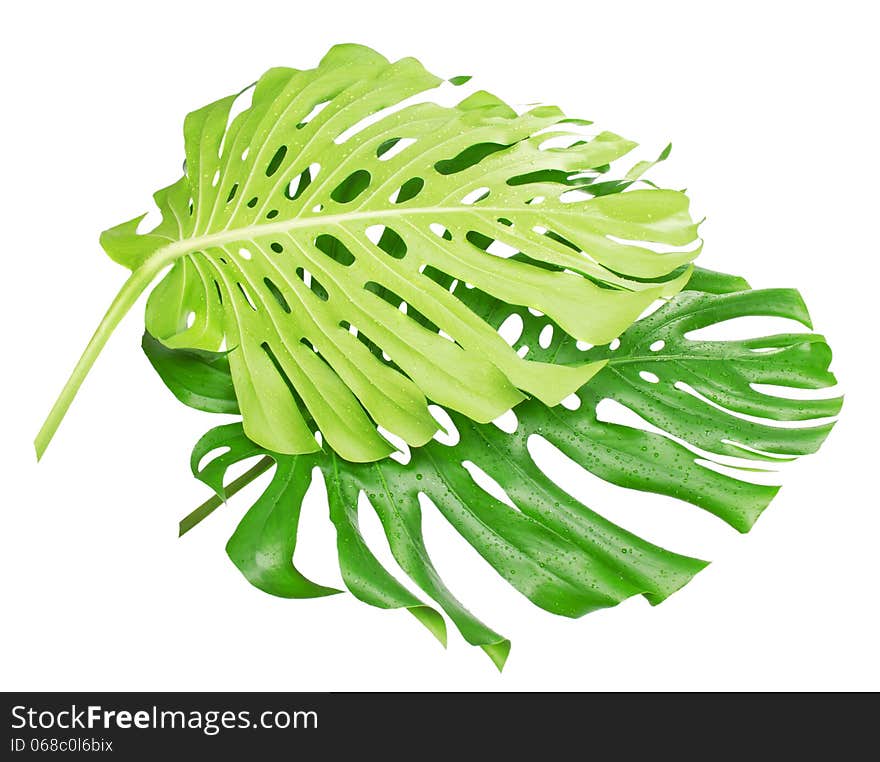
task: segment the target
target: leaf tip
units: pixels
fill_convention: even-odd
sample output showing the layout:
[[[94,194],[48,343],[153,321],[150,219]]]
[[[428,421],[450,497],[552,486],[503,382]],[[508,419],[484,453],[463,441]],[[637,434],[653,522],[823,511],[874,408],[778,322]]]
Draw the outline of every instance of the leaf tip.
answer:
[[[679,568],[668,576],[668,583],[660,585],[651,590],[646,590],[641,592],[642,597],[653,607],[661,604],[692,581],[695,576],[709,566],[711,561],[673,554],[676,558]]]
[[[813,330],[814,326],[807,305],[799,291],[794,290],[794,295],[796,302],[795,307],[798,315],[794,318],[797,320],[808,329]]]
[[[511,645],[510,639],[502,639],[500,641],[482,646],[482,648],[495,665],[499,672],[503,672],[504,667],[509,656]]]
[[[444,649],[447,648],[447,632],[446,623],[441,614],[429,606],[421,605],[416,605],[407,609],[419,622],[425,626],[428,630],[440,643]]]

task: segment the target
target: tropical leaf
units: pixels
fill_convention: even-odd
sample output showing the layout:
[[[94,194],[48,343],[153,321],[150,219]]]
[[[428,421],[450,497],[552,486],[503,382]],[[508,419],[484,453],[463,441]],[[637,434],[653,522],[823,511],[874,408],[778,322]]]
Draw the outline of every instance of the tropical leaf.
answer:
[[[739,279],[699,269],[692,285],[660,309],[637,322],[614,343],[585,351],[546,318],[536,318],[527,310],[501,304],[485,294],[461,291],[459,295],[495,325],[512,314],[520,315],[524,327],[513,347],[528,350],[524,356],[563,364],[605,360],[603,371],[577,392],[578,410],[573,414],[564,408],[548,408],[531,399],[516,408],[519,435],[538,433],[588,470],[617,485],[673,496],[702,507],[741,531],[747,531],[777,492],[779,487],[748,482],[751,465],[730,465],[728,458],[760,462],[762,468],[783,457],[815,453],[833,426],[827,421],[814,426],[782,427],[772,422],[823,420],[838,414],[843,398],[789,399],[756,389],[755,384],[804,389],[822,389],[837,383],[828,369],[832,354],[822,335],[802,333],[781,334],[738,341],[694,341],[686,334],[739,317],[783,317],[810,327],[809,314],[798,292],[792,289],[729,291]],[[617,402],[663,432],[651,432],[601,420],[596,411],[603,399]],[[540,333],[553,327],[553,339],[546,348],[541,348]],[[715,469],[741,472],[742,479]],[[720,294],[690,290],[699,286]]]
[[[362,494],[380,518],[396,561],[412,580],[446,612],[469,642],[485,647],[500,667],[510,644],[468,613],[443,585],[428,556],[422,537],[419,494],[431,500],[443,515],[501,576],[536,605],[557,614],[575,617],[640,594],[655,605],[686,584],[706,562],[665,550],[614,524],[574,498],[540,469],[528,447],[530,437],[541,436],[600,478],[623,487],[669,495],[710,512],[742,532],[750,528],[778,489],[750,481],[749,461],[766,468],[781,456],[792,458],[817,450],[832,426],[826,419],[840,411],[840,398],[793,399],[759,391],[758,383],[797,389],[824,389],[836,383],[828,368],[831,352],[821,336],[803,331],[729,342],[689,339],[690,332],[742,316],[783,316],[809,327],[809,317],[798,293],[787,289],[750,290],[742,279],[697,269],[686,291],[632,326],[610,345],[581,351],[576,341],[550,321],[459,284],[451,291],[496,328],[512,314],[520,314],[524,329],[514,345],[544,362],[565,363],[605,360],[605,368],[577,393],[579,406],[573,410],[529,400],[516,407],[517,426],[513,434],[450,411],[459,439],[453,447],[435,440],[411,451],[409,462],[348,463],[328,448],[321,454],[285,456],[252,445],[238,423],[212,430],[195,448],[193,473],[222,494],[223,473],[233,463],[260,453],[266,464],[277,463],[273,485],[298,464],[302,474],[316,466],[323,471],[345,584],[361,600],[386,607],[418,605],[376,560],[357,529],[357,501]],[[232,559],[249,579],[289,573],[291,554],[264,553],[265,547],[290,541],[281,521],[259,535],[243,530],[265,514],[264,495],[242,520]],[[602,420],[596,410],[603,399],[617,400],[659,430],[652,432]],[[466,467],[470,462],[502,487],[511,504],[490,495]],[[194,465],[221,445],[232,448],[200,471]],[[292,497],[296,505],[275,508],[298,516],[303,488]],[[539,341],[548,324],[554,329],[551,342]],[[806,422],[806,426],[779,425],[791,421]],[[715,467],[723,461],[728,466],[724,474]],[[254,574],[253,558],[264,567]],[[730,467],[730,455],[743,465]],[[199,514],[202,519],[219,501]],[[278,494],[271,484],[266,494]]]
[[[427,398],[484,424],[529,396],[553,407],[601,369],[605,358],[560,364],[517,355],[487,322],[425,271],[474,285],[497,300],[541,311],[575,339],[602,345],[618,335],[657,297],[675,294],[688,279],[688,263],[698,254],[697,233],[683,192],[631,186],[647,166],[640,162],[622,181],[597,181],[610,163],[630,151],[634,143],[605,131],[586,141],[558,108],[543,106],[520,115],[489,93],[478,92],[452,108],[406,100],[441,83],[412,58],[392,63],[366,47],[335,46],[314,70],[270,69],[253,87],[251,106],[230,119],[236,96],[229,96],[192,113],[185,120],[186,175],[154,196],[163,220],[150,233],[137,233],[142,216],[106,231],[100,239],[109,256],[133,271],[91,341],[35,442],[41,455],[106,339],[139,295],[169,263],[174,265],[148,298],[147,331],[166,347],[210,351],[229,346],[227,358],[245,431],[252,440],[278,453],[300,454],[319,450],[307,421],[315,420],[329,446],[349,461],[373,461],[394,450],[377,428],[385,428],[415,447],[429,441],[437,429]]]
[[[179,400],[189,406],[206,412],[225,413],[240,413],[231,378],[227,354],[197,350],[171,350],[148,333],[143,334],[142,349],[159,375],[168,380],[168,386]]]

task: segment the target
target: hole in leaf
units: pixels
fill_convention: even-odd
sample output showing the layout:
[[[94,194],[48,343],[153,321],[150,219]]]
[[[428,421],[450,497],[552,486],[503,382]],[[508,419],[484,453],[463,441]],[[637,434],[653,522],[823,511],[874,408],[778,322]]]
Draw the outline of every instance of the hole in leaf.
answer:
[[[490,189],[487,187],[480,187],[468,193],[461,199],[461,203],[465,205],[472,205],[486,198],[490,195]]]
[[[329,298],[329,295],[327,291],[319,281],[308,271],[301,267],[296,269],[296,274],[311,291],[321,300],[326,302]]]
[[[439,424],[440,428],[433,438],[441,444],[449,446],[454,446],[460,441],[460,435],[458,430],[445,410],[435,404],[430,404],[428,407],[431,414]]]
[[[279,253],[283,252],[283,247],[280,243],[276,242],[272,242],[270,245],[271,250],[276,253]]]
[[[278,216],[279,212],[277,209],[272,209],[266,214],[267,219],[272,219]]]
[[[403,299],[398,295],[386,287],[379,283],[374,281],[369,281],[364,284],[363,288],[367,291],[376,295],[394,307],[399,308],[403,303]]]
[[[565,398],[561,402],[562,406],[569,410],[573,411],[579,409],[582,403],[581,399],[576,393],[572,393]]]
[[[450,175],[467,169],[477,164],[485,158],[508,147],[507,145],[492,143],[482,143],[473,145],[465,149],[453,158],[439,161],[435,163],[434,168],[437,172],[443,175]]]
[[[685,251],[695,252],[702,245],[699,239],[684,246],[677,244],[664,243],[655,241],[648,241],[637,238],[632,238],[628,239],[608,233],[606,236],[608,240],[624,245],[634,245],[645,248],[658,254],[664,254],[681,253]]]
[[[417,141],[412,138],[393,138],[382,143],[377,149],[376,154],[380,161],[386,161],[392,159]]]
[[[381,236],[378,242],[378,247],[394,259],[402,259],[406,256],[407,250],[406,244],[400,235],[392,228],[386,227]]]
[[[498,328],[498,332],[505,341],[512,347],[522,335],[524,325],[522,317],[518,313],[513,313],[504,320]]]
[[[251,107],[253,94],[255,87],[252,85],[245,89],[234,99],[227,117],[227,121],[218,151],[218,156],[222,156],[224,152],[229,129],[237,117],[242,113]],[[246,158],[243,155],[242,159]]]
[[[659,377],[655,373],[648,371],[640,371],[639,376],[645,381],[650,383],[655,384],[659,382]]]
[[[749,385],[753,390],[762,394],[790,399],[807,400],[820,400],[834,396],[837,391],[835,387],[811,388],[801,388],[771,384],[752,382]]]
[[[564,134],[556,134],[546,139],[539,144],[538,149],[542,151],[555,148],[558,149],[565,149],[570,147],[579,143],[583,143],[583,136],[573,133],[568,133]]]
[[[717,322],[686,332],[684,336],[689,341],[739,341],[761,336],[767,336],[777,333],[786,333],[803,330],[803,326],[799,322],[785,317],[749,315],[732,318]]]
[[[657,352],[661,350],[665,347],[665,340],[657,340],[650,345],[649,349],[653,352]]]
[[[425,183],[421,177],[413,177],[403,183],[399,189],[392,196],[393,202],[399,204],[410,200],[418,195],[424,187]]]
[[[393,291],[382,285],[374,281],[369,281],[364,284],[364,289],[374,294],[392,306],[398,308],[400,312],[413,320],[423,327],[433,333],[437,333],[442,337],[454,343],[454,340],[414,307]]]
[[[209,464],[211,462],[231,451],[231,447],[227,446],[220,446],[212,449],[203,455],[200,459],[196,469],[198,473],[201,473]]]
[[[396,460],[400,463],[404,465],[409,462],[411,455],[410,449],[407,443],[400,437],[381,426],[377,426],[377,431],[394,446],[399,450],[391,454],[390,457]]]
[[[355,261],[355,257],[346,247],[343,243],[336,238],[328,234],[321,234],[315,240],[315,244],[316,248],[326,255],[340,264],[347,266],[351,266]]]
[[[581,251],[580,247],[567,239],[551,230],[547,230],[544,235],[552,240],[564,245],[577,252]]]
[[[251,208],[255,207],[258,201],[258,197],[255,196],[248,201],[247,204],[248,207]]]
[[[493,239],[477,231],[468,231],[465,236],[466,240],[474,246],[484,251],[486,251],[493,242]]]
[[[239,248],[239,256],[243,259],[248,261],[252,259],[252,254],[248,249],[244,248]]]
[[[302,129],[310,122],[325,108],[329,105],[330,101],[326,100],[316,104],[306,116],[296,126],[297,129]]]
[[[278,148],[268,164],[265,171],[266,176],[270,177],[275,174],[283,162],[287,152],[287,145],[283,145]]]
[[[231,188],[227,197],[227,203],[231,202],[234,198],[237,192],[239,185],[237,182]]]
[[[304,170],[290,182],[284,192],[284,195],[290,200],[297,200],[317,176],[320,169],[320,164],[314,162]]]
[[[488,253],[497,257],[506,259],[511,257],[518,253],[517,249],[499,240],[493,240],[485,250]]]
[[[502,414],[492,421],[495,426],[506,433],[513,434],[516,430],[518,426],[518,419],[514,410],[510,409]]]
[[[553,337],[554,329],[552,324],[547,324],[542,330],[539,336],[539,346],[544,349],[546,349],[550,346]]]
[[[461,464],[468,472],[476,484],[484,491],[496,499],[512,508],[516,509],[516,507],[508,495],[497,481],[470,460],[466,460]]]
[[[353,172],[334,189],[331,194],[331,199],[338,203],[348,203],[352,201],[364,191],[368,188],[371,181],[371,174],[366,170],[360,169]]]
[[[379,159],[386,153],[392,149],[400,140],[400,138],[392,138],[387,140],[380,143],[376,150],[376,155]]]
[[[290,306],[281,292],[275,284],[268,277],[264,277],[264,281],[265,285],[284,311],[289,314],[292,312]]]
[[[238,288],[244,299],[253,311],[258,311],[251,296],[247,291],[242,283],[237,283]]]
[[[594,196],[579,189],[574,189],[563,192],[558,198],[559,201],[565,204],[576,203],[574,202],[589,200]]]

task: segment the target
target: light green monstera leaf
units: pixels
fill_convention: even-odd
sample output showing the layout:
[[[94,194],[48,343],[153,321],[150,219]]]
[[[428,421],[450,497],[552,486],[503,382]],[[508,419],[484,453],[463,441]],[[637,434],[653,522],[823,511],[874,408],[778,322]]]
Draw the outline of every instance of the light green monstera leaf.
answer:
[[[109,256],[133,271],[94,336],[38,436],[37,453],[42,454],[94,360],[127,310],[165,267],[173,267],[148,297],[146,329],[167,348],[207,351],[228,347],[228,363],[246,436],[269,451],[293,455],[320,450],[307,421],[314,420],[331,449],[348,461],[375,461],[393,451],[381,428],[418,447],[431,440],[438,426],[428,411],[428,399],[479,423],[487,423],[528,397],[552,407],[587,383],[607,360],[585,358],[567,365],[519,356],[486,320],[425,272],[427,267],[509,303],[542,312],[571,337],[600,346],[622,333],[655,298],[675,295],[690,276],[688,264],[700,249],[684,193],[652,187],[628,188],[643,164],[621,184],[593,183],[609,164],[633,149],[634,143],[605,131],[588,140],[575,135],[574,121],[552,106],[519,114],[490,94],[478,91],[452,108],[406,100],[443,82],[411,58],[392,63],[366,47],[335,46],[314,70],[271,69],[253,87],[251,106],[232,118],[234,94],[189,114],[185,122],[186,176],[154,195],[163,219],[151,232],[139,234],[140,217],[106,231],[100,239]],[[547,146],[569,135],[568,146]]]

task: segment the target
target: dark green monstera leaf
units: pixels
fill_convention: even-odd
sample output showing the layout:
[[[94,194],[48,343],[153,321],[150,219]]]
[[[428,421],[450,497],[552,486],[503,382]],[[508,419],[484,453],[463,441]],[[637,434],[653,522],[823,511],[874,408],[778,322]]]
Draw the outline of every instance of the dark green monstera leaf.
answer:
[[[293,565],[297,524],[303,496],[317,466],[326,482],[330,517],[336,527],[340,568],[347,588],[362,601],[385,608],[406,607],[443,638],[439,616],[382,567],[358,530],[358,500],[362,494],[381,519],[393,556],[412,581],[448,615],[468,642],[484,647],[500,667],[510,643],[468,612],[445,586],[431,563],[422,536],[419,496],[423,494],[500,575],[537,606],[573,618],[639,594],[655,605],[687,583],[707,562],[664,549],[614,524],[576,499],[541,470],[527,447],[530,437],[541,436],[592,473],[621,487],[670,495],[709,512],[740,531],[748,531],[779,489],[749,480],[754,468],[770,468],[775,460],[813,453],[827,436],[841,399],[795,399],[768,394],[759,385],[819,390],[833,385],[829,349],[821,335],[799,332],[734,341],[707,341],[688,338],[688,333],[742,316],[785,316],[809,327],[809,316],[798,293],[788,289],[750,290],[743,280],[698,269],[685,292],[635,324],[610,345],[585,350],[550,320],[458,284],[452,292],[495,327],[516,313],[524,323],[514,348],[529,347],[524,356],[558,364],[605,361],[603,369],[577,393],[577,409],[528,400],[515,408],[517,423],[512,434],[451,411],[459,441],[453,446],[434,441],[412,451],[406,464],[390,458],[370,463],[347,462],[327,447],[323,453],[294,456],[276,454],[251,442],[238,423],[214,428],[197,444],[192,457],[194,473],[224,498],[275,464],[272,483],[244,517],[227,547],[231,559],[254,585],[278,596],[307,597],[334,592],[302,578]],[[596,407],[607,398],[622,404],[659,429],[652,432],[602,420]],[[263,456],[250,473],[224,490],[224,476],[231,465],[255,456]],[[464,464],[473,463],[505,491],[509,503],[490,495]],[[220,504],[219,496],[186,519],[181,528],[185,532]],[[539,340],[549,324],[554,330],[551,342]],[[743,465],[731,468],[727,456],[736,456]],[[797,428],[779,425],[788,421],[806,422]]]

